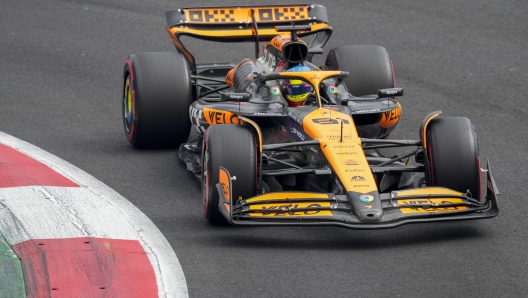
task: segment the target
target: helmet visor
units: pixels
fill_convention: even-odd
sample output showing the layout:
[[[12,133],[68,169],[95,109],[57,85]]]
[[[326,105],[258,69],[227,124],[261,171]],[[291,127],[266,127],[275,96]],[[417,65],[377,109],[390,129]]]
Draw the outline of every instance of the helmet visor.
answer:
[[[285,82],[284,85],[284,91],[286,95],[303,95],[308,93],[313,92],[313,87],[308,83],[306,83],[300,80],[292,80],[289,82]]]
[[[310,93],[303,93],[305,94],[295,95],[286,95],[286,97],[289,101],[294,102],[303,102],[307,98]]]

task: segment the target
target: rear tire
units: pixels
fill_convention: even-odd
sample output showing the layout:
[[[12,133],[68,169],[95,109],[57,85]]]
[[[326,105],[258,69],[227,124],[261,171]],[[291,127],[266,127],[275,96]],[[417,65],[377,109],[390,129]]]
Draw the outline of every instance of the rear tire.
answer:
[[[202,151],[202,193],[205,218],[213,225],[220,225],[228,223],[218,209],[219,199],[219,195],[215,185],[219,182],[219,167],[221,166],[227,169],[232,177],[236,175],[236,180],[232,180],[232,199],[236,202],[240,196],[244,199],[256,196],[257,174],[257,149],[255,137],[249,128],[241,125],[235,125],[223,124],[209,127],[205,133]]]
[[[173,147],[185,142],[189,136],[191,125],[188,113],[188,109],[192,102],[192,96],[190,76],[188,65],[183,55],[173,52],[152,52],[135,54],[131,55],[124,65],[123,112],[123,118],[125,133],[128,141],[134,146],[140,148]]]
[[[481,180],[480,161],[477,137],[473,126],[470,120],[465,117],[440,117],[432,120],[427,127],[427,157],[425,165],[427,186],[439,186],[448,188],[465,193],[469,190],[473,198],[481,201]]]
[[[328,54],[325,65],[332,70],[337,70],[348,71],[349,75],[344,81],[348,90],[352,95],[357,97],[376,94],[379,89],[383,89],[395,87],[395,80],[391,61],[385,48],[377,45],[346,45],[334,48]]]

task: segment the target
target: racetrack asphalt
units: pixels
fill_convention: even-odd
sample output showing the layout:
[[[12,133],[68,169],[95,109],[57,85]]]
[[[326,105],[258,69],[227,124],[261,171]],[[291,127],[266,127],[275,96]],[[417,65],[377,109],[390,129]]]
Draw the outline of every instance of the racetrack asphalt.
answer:
[[[164,26],[166,10],[189,6],[212,5],[213,1],[121,1],[117,0],[41,1],[1,1],[0,17],[0,130],[36,145],[88,172],[127,198],[152,219],[172,245],[182,265],[191,297],[526,297],[528,292],[528,208],[526,202],[528,167],[528,105],[525,98],[528,93],[528,3],[524,0],[485,0],[319,1],[327,7],[330,21],[335,30],[324,55],[334,46],[348,44],[378,44],[386,47],[394,63],[398,86],[405,88],[402,119],[393,137],[417,139],[420,120],[431,111],[442,110],[445,115],[468,116],[477,128],[482,160],[489,159],[499,189],[501,213],[492,220],[414,225],[379,231],[356,231],[330,227],[254,228],[212,227],[203,218],[199,183],[178,158],[174,150],[136,150],[125,140],[121,117],[121,84],[123,63],[129,54],[147,51],[175,51]],[[244,57],[252,58],[253,44],[231,45],[192,43],[198,62],[235,62]],[[234,5],[268,4],[274,1],[225,1],[215,4]],[[324,56],[314,60],[321,64]]]

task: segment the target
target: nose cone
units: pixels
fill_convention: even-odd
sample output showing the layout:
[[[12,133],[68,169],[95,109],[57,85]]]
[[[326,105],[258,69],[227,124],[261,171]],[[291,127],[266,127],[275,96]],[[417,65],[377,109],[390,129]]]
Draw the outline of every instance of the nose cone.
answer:
[[[367,223],[376,223],[380,222],[383,215],[383,211],[382,210],[378,210],[368,211],[360,210],[362,211],[357,212],[357,216],[359,217],[362,222]]]
[[[355,215],[364,223],[377,223],[381,221],[383,215],[383,211],[378,191],[372,191],[374,192],[365,193],[349,192],[349,199],[354,210]]]

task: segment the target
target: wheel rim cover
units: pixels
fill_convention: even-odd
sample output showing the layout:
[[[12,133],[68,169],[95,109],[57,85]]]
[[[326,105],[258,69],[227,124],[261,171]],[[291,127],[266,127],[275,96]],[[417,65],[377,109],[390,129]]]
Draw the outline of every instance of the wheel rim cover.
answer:
[[[133,101],[132,90],[131,86],[130,79],[127,79],[125,86],[124,98],[123,100],[124,112],[125,128],[127,132],[130,132],[133,122]]]

